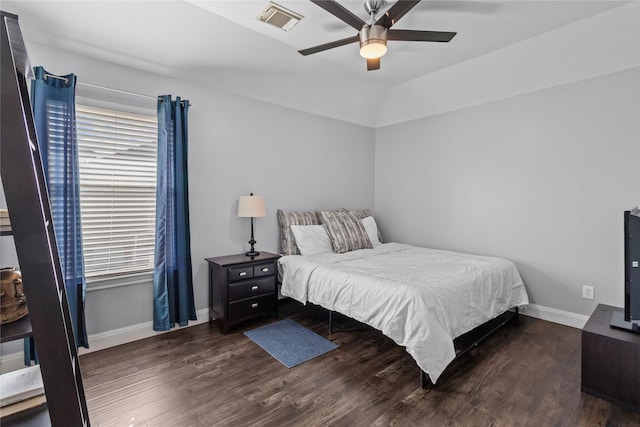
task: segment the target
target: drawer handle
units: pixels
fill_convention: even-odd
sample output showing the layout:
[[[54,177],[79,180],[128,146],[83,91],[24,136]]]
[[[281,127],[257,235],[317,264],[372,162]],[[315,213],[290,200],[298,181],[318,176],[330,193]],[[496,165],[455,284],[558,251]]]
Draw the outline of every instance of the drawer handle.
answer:
[[[247,274],[247,272],[243,271],[244,272],[240,272],[239,275],[240,276],[246,276]]]
[[[263,272],[268,272],[269,270],[269,268],[267,267],[265,267],[260,270]]]
[[[253,308],[257,308],[259,304],[258,303],[254,303],[250,306]]]
[[[259,286],[255,285],[256,286],[252,286],[251,289],[253,291],[258,290],[259,288]]]

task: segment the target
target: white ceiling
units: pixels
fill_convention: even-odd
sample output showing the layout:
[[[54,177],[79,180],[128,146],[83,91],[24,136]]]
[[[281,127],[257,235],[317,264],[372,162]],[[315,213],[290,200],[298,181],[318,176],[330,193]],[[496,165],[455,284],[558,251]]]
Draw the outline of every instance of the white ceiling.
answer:
[[[395,88],[432,74],[596,15],[630,2],[615,1],[545,0],[538,1],[424,0],[401,19],[394,28],[447,31],[457,31],[457,36],[449,43],[389,42],[389,52],[382,59],[381,70],[367,72],[356,43],[305,57],[296,50],[355,35],[354,29],[307,0],[275,0],[279,4],[304,16],[298,25],[286,32],[255,19],[269,0],[223,1],[3,1],[1,9],[19,15],[22,31],[27,41],[76,53],[80,55],[203,84],[285,106],[371,126],[382,124],[378,112]],[[364,20],[368,19],[363,7],[363,1],[341,0],[342,4]]]
[[[354,76],[371,79],[378,79],[390,85],[395,85],[518,42],[593,15],[616,6],[616,2],[580,1],[513,1],[447,0],[442,1],[424,0],[416,6],[392,28],[459,32],[450,43],[433,43],[389,41],[389,53],[383,57],[381,71],[365,72],[365,60],[358,55],[359,45],[355,43],[316,54],[306,60],[317,62],[328,61]],[[356,31],[345,23],[307,0],[278,0],[277,3],[306,17],[298,25],[288,32],[258,21],[256,16],[268,1],[200,1],[194,0],[190,3],[287,45],[296,51],[305,48],[356,35]],[[362,0],[341,0],[340,3],[364,20],[368,21]],[[386,2],[385,10],[396,2]]]

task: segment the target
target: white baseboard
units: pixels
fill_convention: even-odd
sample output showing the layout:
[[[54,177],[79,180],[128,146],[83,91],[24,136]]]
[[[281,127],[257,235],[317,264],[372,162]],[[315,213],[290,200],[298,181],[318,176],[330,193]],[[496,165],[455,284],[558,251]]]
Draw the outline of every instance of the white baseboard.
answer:
[[[127,327],[95,334],[89,336],[89,344],[90,348],[79,348],[78,353],[80,355],[89,353],[111,347],[146,338],[162,334],[184,328],[208,322],[209,316],[209,309],[205,308],[197,311],[195,316],[199,319],[195,321],[190,321],[188,325],[183,327],[178,326],[173,328],[168,331],[153,331],[153,322],[151,321]]]
[[[138,340],[165,333],[169,331],[158,332],[153,330],[152,321],[100,333],[89,336],[90,349],[80,348],[78,352],[81,355]],[[587,316],[534,304],[531,304],[519,312],[524,315],[576,328],[582,329],[588,318]],[[23,368],[23,353],[19,352],[6,355],[0,358],[0,372],[3,373]],[[197,317],[199,320],[189,322],[188,327],[207,322],[210,311],[206,308],[197,311]],[[182,329],[177,327],[172,330]]]
[[[560,310],[554,308],[533,304],[529,304],[524,310],[520,310],[520,313],[527,316],[536,318],[580,329],[582,329],[590,316],[581,315],[576,313]]]
[[[188,326],[182,327],[176,327],[168,331],[154,331],[152,321],[91,335],[88,336],[90,348],[78,348],[78,354],[85,354],[134,341],[192,326],[208,322],[209,316],[209,309],[205,308],[197,311],[196,313],[198,320],[194,321],[190,321]],[[5,355],[0,358],[0,374],[19,369],[24,368],[23,352],[18,352]]]

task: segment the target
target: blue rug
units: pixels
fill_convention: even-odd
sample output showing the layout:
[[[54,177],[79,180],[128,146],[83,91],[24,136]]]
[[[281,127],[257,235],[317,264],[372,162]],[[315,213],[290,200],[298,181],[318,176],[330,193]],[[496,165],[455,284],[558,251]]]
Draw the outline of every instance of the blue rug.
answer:
[[[338,347],[338,345],[324,338],[290,319],[285,319],[274,323],[244,332],[245,335],[260,346],[272,356],[288,368],[291,368],[316,357],[326,353]]]

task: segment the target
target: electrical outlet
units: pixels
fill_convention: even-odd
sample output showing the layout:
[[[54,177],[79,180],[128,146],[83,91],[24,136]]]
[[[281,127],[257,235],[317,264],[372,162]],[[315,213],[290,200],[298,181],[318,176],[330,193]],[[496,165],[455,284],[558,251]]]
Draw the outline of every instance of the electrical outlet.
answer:
[[[582,296],[584,299],[588,299],[593,300],[594,298],[594,288],[593,286],[583,285]]]

